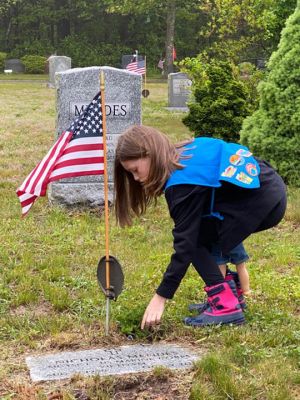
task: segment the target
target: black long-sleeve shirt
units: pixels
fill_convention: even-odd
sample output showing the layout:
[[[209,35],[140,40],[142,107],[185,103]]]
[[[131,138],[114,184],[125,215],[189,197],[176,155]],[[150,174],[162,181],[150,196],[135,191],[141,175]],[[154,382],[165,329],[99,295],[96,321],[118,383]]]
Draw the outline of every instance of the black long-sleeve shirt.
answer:
[[[209,283],[218,283],[222,278],[218,267],[210,253],[210,245],[214,242],[220,243],[222,251],[228,252],[251,234],[259,230],[263,222],[265,226],[273,208],[285,197],[285,186],[282,180],[268,163],[258,160],[260,167],[260,188],[254,189],[245,189],[223,181],[221,188],[215,188],[215,195],[214,210],[219,212],[225,218],[221,220],[214,218],[201,218],[209,213],[212,189],[204,186],[182,184],[171,186],[164,192],[171,216],[174,221],[173,238],[174,253],[171,257],[170,263],[157,290],[158,294],[166,298],[172,298],[186,272],[191,262],[200,275]],[[272,217],[270,223],[272,227]],[[205,279],[203,276],[205,271]]]

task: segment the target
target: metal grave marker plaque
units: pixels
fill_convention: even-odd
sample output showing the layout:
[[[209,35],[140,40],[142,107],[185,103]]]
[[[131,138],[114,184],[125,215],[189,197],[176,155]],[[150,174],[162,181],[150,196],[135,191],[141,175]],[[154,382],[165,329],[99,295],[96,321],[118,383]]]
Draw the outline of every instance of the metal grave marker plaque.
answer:
[[[35,382],[40,381],[56,380],[68,378],[75,374],[88,375],[98,375],[102,376],[111,375],[118,375],[130,373],[144,372],[152,370],[155,366],[163,366],[172,369],[182,369],[191,367],[194,361],[198,360],[200,355],[188,349],[175,345],[168,344],[166,345],[135,345],[123,346],[115,348],[109,348],[60,353],[42,356],[32,357],[27,357],[26,362],[30,370],[31,379]]]

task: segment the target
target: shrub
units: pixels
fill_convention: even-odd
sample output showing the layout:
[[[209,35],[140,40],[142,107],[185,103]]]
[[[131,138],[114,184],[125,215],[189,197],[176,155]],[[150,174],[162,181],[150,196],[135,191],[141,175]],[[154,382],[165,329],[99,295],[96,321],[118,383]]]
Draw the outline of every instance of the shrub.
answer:
[[[268,65],[269,73],[266,79],[259,85],[260,99],[259,109],[252,115],[245,119],[241,133],[241,138],[242,142],[251,148],[259,156],[270,161],[279,172],[287,183],[300,187],[300,83],[300,71],[299,67],[300,59],[300,2],[298,2],[295,12],[287,21],[282,33],[281,39],[278,48],[272,55]]]
[[[22,63],[25,65],[25,72],[28,73],[37,74],[41,74],[45,72],[46,58],[42,56],[34,55],[27,55],[21,58]]]
[[[5,61],[7,54],[3,52],[0,52],[0,72],[3,72],[5,65]]]
[[[190,74],[193,80],[193,86],[194,102],[189,104],[189,114],[183,119],[183,123],[195,132],[195,136],[211,136],[221,138],[225,140],[234,141],[239,140],[239,133],[243,120],[250,112],[248,101],[250,97],[246,85],[240,80],[238,72],[234,66],[228,61],[220,61],[214,60],[206,61],[199,57],[196,59],[191,59],[184,63],[184,67],[187,71],[190,70]]]
[[[49,40],[39,40],[31,38],[28,38],[23,42],[15,45],[10,51],[7,58],[12,58],[12,59],[16,58],[19,59],[25,55],[46,55],[44,56],[50,55],[55,53],[56,49],[50,42]]]

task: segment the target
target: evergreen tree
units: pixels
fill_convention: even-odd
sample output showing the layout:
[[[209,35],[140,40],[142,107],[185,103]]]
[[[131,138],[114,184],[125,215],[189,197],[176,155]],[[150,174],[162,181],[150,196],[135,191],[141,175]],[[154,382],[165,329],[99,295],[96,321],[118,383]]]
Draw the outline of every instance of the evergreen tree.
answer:
[[[244,121],[241,133],[241,141],[252,149],[254,153],[271,162],[287,183],[300,187],[300,181],[300,61],[300,0],[298,1],[295,11],[287,20],[285,27],[282,31],[281,38],[278,48],[272,55],[268,65],[269,73],[265,81],[259,85],[260,101],[259,109],[250,116]]]
[[[239,141],[239,134],[244,118],[250,114],[248,101],[249,95],[247,87],[243,84],[235,73],[233,65],[227,61],[222,61],[212,60],[204,62],[199,58],[185,62],[185,69],[193,79],[193,92],[195,101],[188,104],[189,108],[189,114],[183,118],[183,123],[191,129],[195,133],[195,137],[200,136],[211,136],[230,141]],[[191,68],[188,67],[191,63]]]

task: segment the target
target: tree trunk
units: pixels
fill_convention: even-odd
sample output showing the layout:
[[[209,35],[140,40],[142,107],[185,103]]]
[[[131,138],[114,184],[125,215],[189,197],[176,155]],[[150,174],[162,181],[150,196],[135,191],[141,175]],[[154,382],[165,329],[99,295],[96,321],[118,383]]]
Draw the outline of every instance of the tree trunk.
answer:
[[[71,35],[71,36],[75,34],[76,30],[75,16],[73,10],[74,8],[72,0],[68,0],[68,4],[69,20],[69,35]]]
[[[164,73],[166,77],[167,77],[169,73],[172,73],[174,69],[173,68],[173,59],[174,39],[175,29],[176,7],[176,0],[168,0],[167,7],[167,14],[166,23],[167,23],[165,48],[166,56],[165,54]]]
[[[12,20],[11,18],[13,17],[10,17],[7,29],[5,35],[5,46],[6,52],[9,48],[10,36],[12,25]]]

